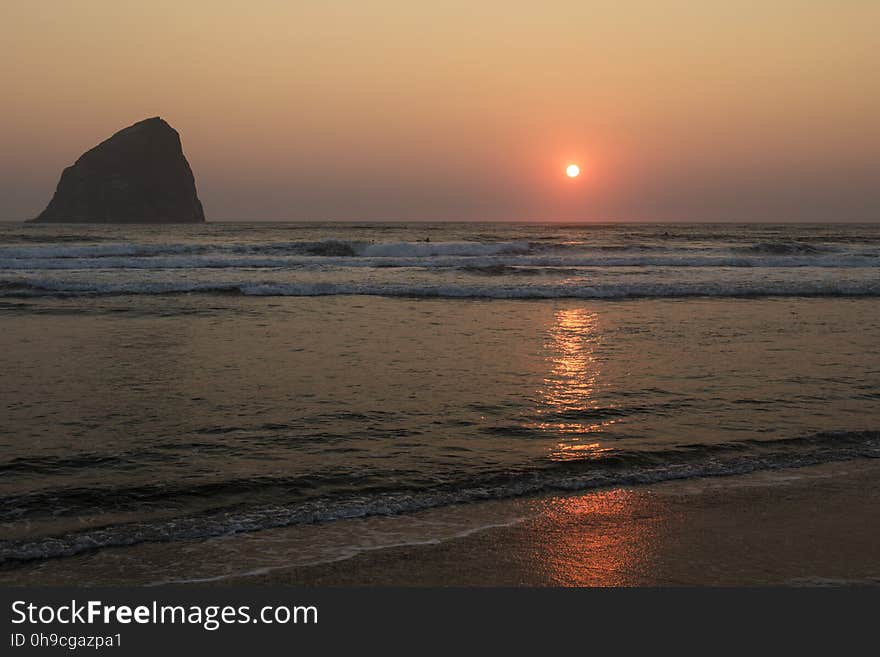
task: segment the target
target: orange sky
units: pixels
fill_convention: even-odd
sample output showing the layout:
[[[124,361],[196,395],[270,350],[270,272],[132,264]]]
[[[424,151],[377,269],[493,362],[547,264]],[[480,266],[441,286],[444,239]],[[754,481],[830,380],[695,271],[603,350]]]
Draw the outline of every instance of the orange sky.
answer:
[[[876,28],[880,23],[880,3],[870,0],[777,0],[773,3],[656,0],[420,3],[400,0],[351,2],[108,0],[48,1],[4,0],[0,66],[0,219],[31,218],[46,206],[63,167],[111,133],[142,118],[160,115],[179,130],[209,219],[374,220],[452,219],[649,220],[880,220],[880,91]],[[578,162],[585,173],[574,182],[563,175],[567,162]]]

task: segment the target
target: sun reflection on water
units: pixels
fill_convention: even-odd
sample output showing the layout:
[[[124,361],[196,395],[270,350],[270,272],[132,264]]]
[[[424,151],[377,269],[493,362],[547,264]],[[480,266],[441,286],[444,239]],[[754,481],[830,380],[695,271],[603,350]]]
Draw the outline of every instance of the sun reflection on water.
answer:
[[[609,450],[596,441],[584,442],[584,435],[597,433],[615,421],[601,418],[596,393],[599,387],[600,365],[595,353],[600,337],[598,314],[583,308],[558,310],[546,344],[550,369],[539,392],[540,406],[535,410],[540,419],[531,427],[559,435],[562,439],[552,450],[551,459],[556,460],[581,460],[599,457]]]
[[[554,584],[565,586],[624,586],[633,584],[650,569],[655,550],[656,534],[662,524],[644,505],[645,497],[623,488],[572,497],[551,498],[541,503],[544,511],[533,549],[533,567]]]

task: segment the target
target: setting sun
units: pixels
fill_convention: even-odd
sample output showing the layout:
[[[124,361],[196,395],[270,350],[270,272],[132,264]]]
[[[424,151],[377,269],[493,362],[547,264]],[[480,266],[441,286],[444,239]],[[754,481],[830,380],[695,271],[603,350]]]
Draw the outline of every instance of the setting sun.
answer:
[[[571,178],[574,178],[580,175],[580,167],[575,164],[569,164],[566,169],[566,175]]]

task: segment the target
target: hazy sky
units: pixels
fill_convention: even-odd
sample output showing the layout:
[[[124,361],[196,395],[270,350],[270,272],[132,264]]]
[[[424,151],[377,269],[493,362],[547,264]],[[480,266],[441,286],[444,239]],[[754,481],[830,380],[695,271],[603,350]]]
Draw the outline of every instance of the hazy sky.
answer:
[[[160,115],[179,130],[209,219],[376,220],[450,219],[665,220],[880,220],[880,4],[877,0],[671,1],[658,0],[482,2],[215,0],[2,0],[0,31],[0,219],[32,218],[47,205],[63,167],[110,134],[142,118]],[[563,175],[567,163],[578,162],[585,173],[574,182]]]

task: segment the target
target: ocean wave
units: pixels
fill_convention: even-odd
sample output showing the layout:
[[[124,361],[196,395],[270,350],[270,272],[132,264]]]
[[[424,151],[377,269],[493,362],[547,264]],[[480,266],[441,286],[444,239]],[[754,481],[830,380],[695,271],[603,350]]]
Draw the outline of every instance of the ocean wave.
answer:
[[[833,252],[838,249],[825,245],[810,244],[802,242],[790,242],[778,241],[776,242],[763,242],[741,247],[734,247],[733,250],[751,253],[778,255],[807,254],[815,254]]]
[[[364,245],[358,251],[358,256],[371,257],[429,257],[454,255],[459,256],[478,256],[507,254],[528,253],[531,248],[529,244],[524,242],[493,242],[489,243],[469,242],[401,242],[397,243],[380,243]]]
[[[728,476],[775,469],[800,467],[861,458],[880,458],[880,430],[827,432],[785,440],[765,441],[751,440],[722,444],[697,444],[656,451],[611,451],[599,459],[548,463],[524,472],[496,472],[449,482],[418,490],[388,490],[329,499],[325,498],[296,501],[243,510],[235,507],[197,516],[104,526],[45,538],[0,541],[0,562],[7,565],[23,561],[71,556],[100,548],[128,546],[143,543],[206,538],[291,525],[414,512],[435,507],[552,492],[574,492],[602,488],[651,484],[665,481],[714,476]],[[117,502],[126,499],[125,491],[102,490],[91,492],[91,498]],[[249,481],[247,491],[258,485],[288,488],[290,482],[271,480],[263,482]],[[8,508],[16,506],[19,501],[6,499],[3,504]],[[69,493],[82,497],[90,492],[78,489]],[[215,484],[227,489],[236,483]],[[200,488],[195,492],[201,495],[206,492]]]
[[[54,258],[0,257],[0,271],[81,270],[120,269],[143,270],[186,269],[285,268],[400,268],[447,269],[456,268],[477,273],[510,268],[507,273],[519,273],[513,268],[595,268],[599,267],[734,268],[880,268],[880,254],[866,253],[818,256],[782,256],[772,257],[670,254],[666,255],[589,256],[579,255],[555,256],[541,255],[449,256],[415,257],[374,257],[346,255],[346,251],[354,247],[343,243],[336,246],[321,242],[319,252],[296,255],[170,254],[143,256],[104,255],[99,257],[77,257],[69,256]]]
[[[478,256],[529,253],[531,248],[528,242],[383,242],[345,241],[332,240],[258,243],[217,243],[179,244],[119,243],[88,245],[0,246],[0,259],[51,259],[123,257],[144,257],[189,254],[275,254],[385,258],[392,257],[406,257],[427,258],[439,256]]]
[[[352,243],[335,240],[326,240],[328,241],[318,242],[305,246],[306,252],[312,255],[321,256],[332,256],[339,257],[354,256],[358,254],[356,248]]]
[[[498,263],[495,264],[479,265],[469,265],[463,266],[459,269],[467,273],[489,276],[502,276],[506,275],[525,276],[539,275],[542,273],[561,273],[574,274],[578,270],[566,269],[561,271],[557,268],[553,268],[541,267],[542,268],[515,266]]]
[[[97,245],[78,245],[72,246],[52,244],[48,245],[22,247],[18,246],[6,246],[0,247],[0,259],[69,259],[115,257],[129,257],[197,253],[205,253],[216,247],[205,244],[149,244],[127,243],[109,243]]]
[[[578,280],[554,284],[537,283],[531,278],[528,284],[423,284],[244,281],[134,281],[112,282],[20,278],[0,280],[0,297],[52,297],[196,294],[230,294],[248,296],[304,297],[309,296],[373,296],[427,298],[522,299],[555,299],[559,298],[596,299],[716,297],[833,297],[880,296],[880,280],[843,281],[837,280],[804,280],[790,281],[740,280],[681,282],[588,283]]]

